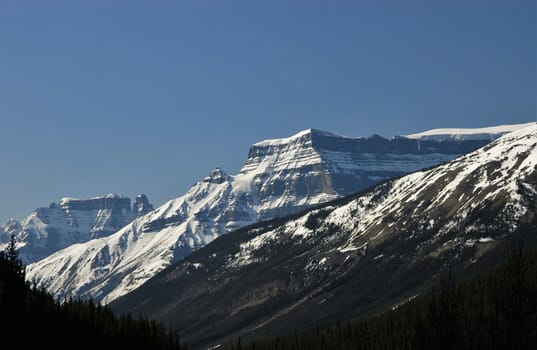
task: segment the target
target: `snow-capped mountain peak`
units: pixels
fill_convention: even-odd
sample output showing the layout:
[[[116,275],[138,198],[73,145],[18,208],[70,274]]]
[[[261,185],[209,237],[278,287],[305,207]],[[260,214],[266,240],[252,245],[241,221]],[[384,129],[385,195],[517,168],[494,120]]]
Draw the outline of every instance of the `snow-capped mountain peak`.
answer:
[[[289,137],[280,138],[274,139],[270,139],[258,142],[252,145],[253,148],[260,147],[265,147],[286,145],[291,144],[296,142],[300,142],[301,139],[306,138],[310,138],[311,140],[312,135],[320,136],[333,137],[339,137],[344,138],[346,137],[337,134],[326,131],[315,129],[310,128],[301,131]]]
[[[12,235],[16,235],[22,230],[22,226],[20,222],[12,218],[10,218],[4,225],[0,226],[0,244],[5,243],[7,243]]]
[[[217,184],[225,182],[225,181],[229,181],[230,178],[221,168],[217,167],[211,171],[202,181],[204,182],[217,183]]]
[[[386,139],[381,137],[365,138],[351,138],[313,129],[308,129],[286,138],[263,141],[252,145],[245,163],[238,175],[229,175],[219,168],[214,169],[185,194],[140,217],[114,234],[60,251],[28,267],[28,277],[37,281],[57,296],[72,295],[94,298],[108,302],[136,288],[170,264],[183,258],[221,235],[256,222],[297,213],[311,207],[358,191],[390,178],[447,161],[486,144],[490,140],[472,141],[420,141],[402,138]]]
[[[528,127],[536,123],[523,123],[519,124],[511,124],[480,128],[444,128],[434,129],[423,132],[402,136],[411,139],[430,140],[481,140],[485,139],[493,140],[507,133]]]
[[[52,203],[47,207],[38,208],[20,223],[15,220],[8,221],[2,228],[4,234],[1,239],[0,243],[6,243],[6,237],[14,234],[24,263],[31,263],[48,256],[54,252],[76,243],[83,243],[93,239],[107,236],[117,231],[129,223],[137,216],[144,215],[153,209],[144,194],[138,197],[135,206],[135,211],[131,210],[130,198],[115,193],[111,193],[106,195],[85,199],[66,197],[61,198],[58,203]]]

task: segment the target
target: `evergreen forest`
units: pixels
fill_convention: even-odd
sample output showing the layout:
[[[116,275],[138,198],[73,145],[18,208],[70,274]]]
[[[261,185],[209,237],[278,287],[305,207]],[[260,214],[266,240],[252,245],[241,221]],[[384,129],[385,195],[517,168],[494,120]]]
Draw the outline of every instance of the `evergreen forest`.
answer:
[[[116,317],[108,307],[90,301],[74,300],[57,301],[45,290],[25,282],[25,268],[18,257],[13,236],[5,253],[0,251],[0,314],[2,318],[0,333],[2,337],[2,350],[11,346],[24,349],[33,348],[73,349],[144,349],[183,350],[187,348],[174,335],[157,322],[125,315]]]
[[[443,350],[479,349],[494,350],[507,349],[524,350],[537,349],[537,249],[525,253],[521,245],[513,245],[505,262],[498,267],[462,282],[455,283],[448,268],[437,285],[426,293],[375,317],[367,319],[341,323],[327,329],[317,329],[311,332],[248,342],[238,339],[226,349],[233,350],[393,350],[401,349],[416,350],[424,349]]]

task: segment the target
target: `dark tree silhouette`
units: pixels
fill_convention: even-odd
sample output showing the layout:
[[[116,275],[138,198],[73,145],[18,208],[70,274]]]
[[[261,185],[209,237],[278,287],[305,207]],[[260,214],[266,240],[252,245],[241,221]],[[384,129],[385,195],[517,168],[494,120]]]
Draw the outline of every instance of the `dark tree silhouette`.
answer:
[[[537,250],[524,252],[521,245],[516,245],[509,251],[505,263],[485,273],[458,284],[454,282],[448,269],[437,286],[428,292],[396,308],[367,320],[350,322],[325,329],[316,329],[306,333],[255,341],[248,344],[243,339],[241,348],[262,350],[347,350],[406,349],[410,350],[431,349],[484,349],[488,350],[501,349],[515,349],[522,350],[537,349]]]
[[[12,237],[5,252],[0,252],[0,330],[2,340],[8,339],[24,348],[84,349],[113,348],[178,350],[186,349],[172,332],[167,332],[161,324],[145,319],[135,319],[128,315],[116,316],[106,307],[89,300],[70,299],[61,303],[57,302],[46,290],[25,283],[25,268],[19,259],[14,237]]]

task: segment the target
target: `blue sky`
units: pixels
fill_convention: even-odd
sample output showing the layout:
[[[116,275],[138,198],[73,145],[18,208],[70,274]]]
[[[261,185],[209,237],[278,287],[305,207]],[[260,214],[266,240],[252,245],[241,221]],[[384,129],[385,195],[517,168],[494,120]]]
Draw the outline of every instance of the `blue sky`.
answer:
[[[131,196],[144,192],[155,205],[180,195],[217,165],[234,175],[247,157],[249,145],[262,139],[287,136],[310,127],[353,136],[405,134],[438,127],[474,127],[531,121],[536,117],[536,2],[523,0],[335,1],[308,0],[86,1],[13,1],[2,1],[0,11],[0,222],[10,217],[21,218],[38,206],[44,206],[64,196],[89,197],[116,191]]]

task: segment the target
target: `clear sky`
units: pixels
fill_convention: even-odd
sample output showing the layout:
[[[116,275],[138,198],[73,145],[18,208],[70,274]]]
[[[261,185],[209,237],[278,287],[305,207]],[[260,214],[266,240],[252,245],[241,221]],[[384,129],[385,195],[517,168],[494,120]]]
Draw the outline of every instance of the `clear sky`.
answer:
[[[131,196],[144,192],[156,206],[180,195],[217,165],[234,175],[245,160],[250,144],[263,139],[287,136],[310,127],[353,136],[405,134],[440,127],[477,127],[531,121],[536,117],[536,2],[532,0],[426,0],[355,0],[271,0],[121,1],[117,0],[57,1],[0,1],[0,222],[10,217],[23,218],[35,208],[67,196],[84,198],[115,192]]]

